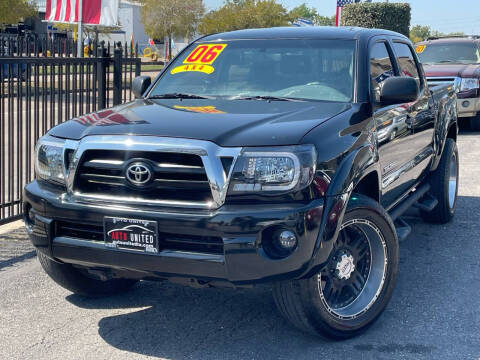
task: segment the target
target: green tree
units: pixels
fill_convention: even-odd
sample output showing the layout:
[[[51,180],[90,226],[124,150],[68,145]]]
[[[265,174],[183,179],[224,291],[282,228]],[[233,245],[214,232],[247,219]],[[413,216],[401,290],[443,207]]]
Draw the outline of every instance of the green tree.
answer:
[[[413,43],[416,43],[425,40],[430,37],[432,36],[432,31],[430,27],[428,26],[414,25],[410,30],[410,38]]]
[[[466,36],[463,32],[444,33],[437,30],[432,30],[429,26],[414,25],[410,30],[410,39],[413,43],[417,43],[428,39],[429,38],[435,38],[453,36]]]
[[[326,16],[320,15],[314,7],[310,8],[304,3],[292,9],[288,14],[292,22],[300,18],[305,19],[312,21],[314,25],[319,26],[335,26],[335,20],[336,16],[334,15],[330,17]]]
[[[315,18],[314,23],[315,25],[320,26],[334,26],[336,21],[336,15],[332,15],[331,17],[319,15],[318,14]]]
[[[180,36],[190,36],[195,34],[198,25],[205,11],[205,8],[202,0],[146,0],[142,0],[141,17],[146,32],[151,38],[160,39],[169,38],[169,54],[171,54],[171,39],[173,35]]]
[[[292,21],[294,21],[301,18],[302,19],[310,20],[310,21],[314,22],[318,14],[316,9],[312,7],[313,8],[310,8],[304,3],[294,8],[289,12],[289,16]]]
[[[212,11],[206,14],[199,25],[198,29],[200,33],[205,34],[251,28],[259,28],[285,26],[289,24],[290,17],[285,7],[274,0],[227,0],[222,7],[217,10]]]
[[[38,12],[36,4],[33,0],[0,0],[0,25],[15,24],[26,19],[28,17],[32,17],[37,16]]]

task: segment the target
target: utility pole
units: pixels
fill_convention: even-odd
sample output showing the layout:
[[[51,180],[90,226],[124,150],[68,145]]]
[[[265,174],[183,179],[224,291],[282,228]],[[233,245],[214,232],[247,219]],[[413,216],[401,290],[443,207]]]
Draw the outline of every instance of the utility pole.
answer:
[[[83,0],[78,0],[78,19],[77,38],[77,56],[79,57],[83,57],[83,48],[82,29],[82,6]]]

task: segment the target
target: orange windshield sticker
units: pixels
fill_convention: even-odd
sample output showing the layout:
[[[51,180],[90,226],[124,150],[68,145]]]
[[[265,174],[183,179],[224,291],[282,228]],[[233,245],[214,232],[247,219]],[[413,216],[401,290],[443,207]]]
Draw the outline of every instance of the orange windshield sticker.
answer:
[[[221,53],[225,48],[228,44],[201,44],[196,47],[189,55],[184,61],[185,64],[196,64],[211,65]]]
[[[183,72],[188,72],[192,71],[201,72],[208,74],[210,74],[214,72],[213,62],[215,61],[225,48],[228,44],[200,44],[190,53],[184,61],[182,65],[178,66],[171,70],[171,74],[175,74]]]
[[[215,106],[204,106],[200,107],[188,106],[184,106],[174,105],[174,108],[181,110],[185,110],[193,112],[202,113],[221,114],[225,114],[225,112],[217,109],[216,108]]]
[[[417,45],[415,51],[416,49],[416,53],[420,54],[423,53],[426,47],[426,45]]]

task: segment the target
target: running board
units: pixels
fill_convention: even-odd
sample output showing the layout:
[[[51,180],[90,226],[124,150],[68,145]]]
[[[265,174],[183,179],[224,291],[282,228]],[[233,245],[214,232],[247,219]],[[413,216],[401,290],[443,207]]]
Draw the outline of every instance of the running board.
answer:
[[[426,193],[424,197],[418,200],[413,206],[425,212],[430,212],[437,206],[438,202],[438,200],[429,193]]]
[[[430,186],[427,182],[414,191],[406,198],[392,209],[389,213],[393,221],[394,221],[398,218],[414,204],[422,198],[430,189]]]
[[[395,224],[398,240],[399,242],[403,242],[410,234],[412,230],[411,226],[401,217],[400,217],[396,219]]]

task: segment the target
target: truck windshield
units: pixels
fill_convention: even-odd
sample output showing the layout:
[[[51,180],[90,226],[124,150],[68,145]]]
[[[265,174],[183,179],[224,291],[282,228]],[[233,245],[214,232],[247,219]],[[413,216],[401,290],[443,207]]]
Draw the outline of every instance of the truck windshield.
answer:
[[[475,64],[480,63],[480,55],[479,50],[473,42],[452,43],[435,43],[424,46],[424,45],[417,46],[417,50],[421,62],[425,64],[446,64],[450,63],[463,64]]]
[[[176,94],[180,97],[199,97],[232,99],[301,100],[351,102],[354,88],[355,41],[299,39],[280,39],[278,40],[246,40],[199,42],[193,44],[175,59],[150,92],[149,97],[171,97]]]

